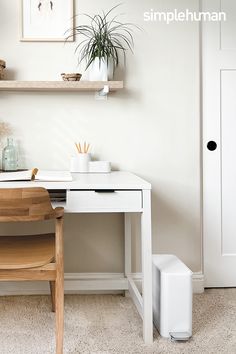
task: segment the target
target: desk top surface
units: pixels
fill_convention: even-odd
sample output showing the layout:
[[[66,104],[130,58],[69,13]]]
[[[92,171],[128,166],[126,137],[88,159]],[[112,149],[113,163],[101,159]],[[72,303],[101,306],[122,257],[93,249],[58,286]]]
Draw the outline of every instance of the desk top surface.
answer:
[[[92,174],[72,173],[73,181],[67,182],[56,182],[34,181],[28,181],[0,182],[0,188],[14,188],[37,187],[43,187],[49,190],[52,189],[65,189],[69,190],[74,189],[82,190],[105,189],[111,189],[118,190],[116,189],[127,190],[151,190],[151,184],[139,177],[134,174],[128,172],[114,171],[106,174]]]

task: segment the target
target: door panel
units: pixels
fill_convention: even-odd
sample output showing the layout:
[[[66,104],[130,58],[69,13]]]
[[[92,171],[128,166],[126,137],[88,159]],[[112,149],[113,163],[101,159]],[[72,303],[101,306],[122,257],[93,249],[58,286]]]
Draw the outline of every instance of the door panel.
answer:
[[[221,144],[222,148],[221,161],[222,178],[221,182],[222,196],[222,232],[221,236],[222,242],[222,255],[226,256],[229,255],[236,255],[236,210],[235,206],[236,198],[236,140],[234,136],[236,132],[236,70],[223,70],[221,73],[221,88],[222,110],[221,117]]]
[[[228,19],[226,23],[210,22],[204,22],[202,26],[203,80],[203,193],[203,242],[205,287],[221,287],[236,286],[236,209],[234,205],[236,201],[236,106],[236,21],[236,0],[202,0],[203,7],[201,11],[225,11]],[[207,145],[210,140],[217,142],[217,149],[213,151],[208,150]]]

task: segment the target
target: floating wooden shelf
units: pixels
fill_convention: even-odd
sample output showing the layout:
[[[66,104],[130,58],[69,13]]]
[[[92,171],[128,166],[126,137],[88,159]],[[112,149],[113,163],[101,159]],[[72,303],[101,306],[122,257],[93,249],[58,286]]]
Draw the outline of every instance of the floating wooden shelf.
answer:
[[[115,91],[123,89],[123,81],[12,81],[0,80],[0,91],[61,91],[78,92],[80,91],[100,92],[105,95],[110,91]]]

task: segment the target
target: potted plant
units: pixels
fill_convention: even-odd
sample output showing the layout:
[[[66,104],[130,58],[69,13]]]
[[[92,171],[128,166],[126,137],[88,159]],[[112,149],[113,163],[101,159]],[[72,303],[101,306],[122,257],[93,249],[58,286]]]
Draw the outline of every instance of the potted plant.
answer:
[[[114,10],[120,5],[117,5],[107,12],[102,12],[102,14],[97,14],[93,16],[86,14],[83,15],[89,20],[89,24],[75,26],[73,29],[73,34],[71,34],[66,38],[68,39],[75,34],[75,36],[83,37],[83,39],[76,48],[75,52],[79,51],[79,59],[78,57],[79,64],[85,60],[86,62],[86,71],[89,67],[89,79],[92,81],[100,81],[112,80],[114,71],[119,64],[121,53],[125,61],[127,49],[133,52],[134,42],[132,33],[134,28],[139,28],[135,25],[130,23],[123,23],[117,20],[118,16],[113,15]]]

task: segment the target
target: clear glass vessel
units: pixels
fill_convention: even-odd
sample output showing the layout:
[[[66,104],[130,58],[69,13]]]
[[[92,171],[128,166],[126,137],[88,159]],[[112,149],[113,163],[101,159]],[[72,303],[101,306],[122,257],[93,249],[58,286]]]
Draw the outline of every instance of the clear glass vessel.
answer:
[[[12,138],[8,138],[7,141],[7,146],[3,149],[2,158],[2,167],[4,171],[16,171],[18,168],[18,155],[17,150],[13,143],[13,139]]]

